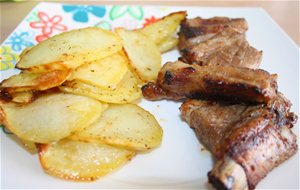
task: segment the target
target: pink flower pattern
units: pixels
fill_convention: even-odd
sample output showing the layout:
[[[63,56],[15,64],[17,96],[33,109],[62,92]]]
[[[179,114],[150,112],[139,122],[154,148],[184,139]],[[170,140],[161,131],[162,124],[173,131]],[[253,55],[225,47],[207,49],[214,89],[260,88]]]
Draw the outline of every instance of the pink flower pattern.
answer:
[[[42,34],[36,36],[36,41],[39,42],[40,42],[50,37],[54,30],[62,31],[66,31],[68,27],[62,24],[61,25],[62,18],[60,15],[56,15],[52,17],[48,16],[47,14],[43,12],[40,12],[37,14],[40,20],[39,21],[31,22],[29,23],[30,27],[37,29],[41,29]]]

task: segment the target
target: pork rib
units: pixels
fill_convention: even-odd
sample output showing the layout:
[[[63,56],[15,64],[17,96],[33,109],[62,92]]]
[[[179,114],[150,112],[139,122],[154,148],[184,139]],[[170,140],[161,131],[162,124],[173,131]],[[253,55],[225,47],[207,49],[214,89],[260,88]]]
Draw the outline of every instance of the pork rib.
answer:
[[[297,118],[295,114],[290,112],[290,102],[284,98],[280,93],[275,100],[268,105],[260,104],[262,105],[249,106],[242,104],[236,104],[232,105],[224,102],[218,102],[195,100],[188,100],[182,104],[181,108],[182,117],[188,122],[189,126],[195,130],[196,134],[202,143],[218,160],[213,169],[209,174],[209,180],[213,185],[219,189],[253,189],[261,179],[265,177],[271,170],[295,154],[297,150],[296,136],[290,129],[296,122]],[[242,172],[241,167],[245,173]],[[244,174],[246,178],[242,177]]]
[[[190,98],[199,98],[203,100],[186,100],[180,108],[182,117],[186,120],[190,127],[194,129],[197,136],[202,143],[218,160],[208,175],[209,181],[218,189],[254,189],[258,182],[263,178],[274,168],[295,154],[298,148],[295,135],[291,129],[297,121],[297,116],[290,112],[291,104],[281,93],[277,93],[276,75],[271,75],[266,71],[258,69],[262,58],[262,52],[250,46],[245,37],[245,33],[248,27],[245,19],[232,19],[221,17],[216,17],[209,19],[203,19],[198,17],[194,19],[188,19],[183,22],[179,33],[179,47],[182,57],[177,62],[165,64],[159,73],[156,83],[149,83],[142,87],[144,97],[151,100],[168,99],[176,100]],[[223,100],[231,100],[226,102]]]
[[[191,19],[187,19],[182,22],[180,26],[179,39],[179,49],[183,49],[193,45],[196,44],[203,42],[211,38],[218,33],[226,28],[230,28],[229,27],[242,34],[246,32],[248,28],[248,25],[245,19],[241,18],[232,19],[225,17],[215,17],[207,19],[204,19],[200,17],[198,17]]]
[[[198,19],[190,19],[185,21],[182,25],[179,35],[179,48],[182,55],[181,60],[188,63],[195,63],[201,65],[228,65],[228,64],[239,67],[246,67],[254,69],[258,68],[262,59],[262,51],[259,51],[249,45],[244,34],[247,28],[246,20],[240,19],[219,18],[220,20],[214,18],[210,19]]]
[[[262,102],[267,103],[271,101],[276,97],[277,87],[276,77],[263,70],[256,70],[245,68],[235,67],[228,65],[219,66],[217,65],[204,66],[192,65],[178,61],[176,62],[169,62],[165,64],[159,72],[156,84],[149,83],[142,87],[142,91],[145,98],[152,100],[167,99],[175,99],[175,100],[187,98],[194,98],[205,97],[227,99],[251,102]]]

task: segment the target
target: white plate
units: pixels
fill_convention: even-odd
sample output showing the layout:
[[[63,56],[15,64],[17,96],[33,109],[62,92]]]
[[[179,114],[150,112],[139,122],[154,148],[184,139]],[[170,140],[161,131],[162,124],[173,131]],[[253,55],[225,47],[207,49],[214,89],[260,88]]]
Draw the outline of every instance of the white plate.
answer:
[[[97,181],[89,183],[80,183],[61,180],[48,175],[43,172],[36,155],[31,155],[23,149],[8,135],[1,133],[1,189],[18,188],[73,188],[139,188],[202,189],[212,189],[207,182],[207,173],[212,167],[213,162],[210,153],[203,150],[194,133],[180,117],[179,109],[180,103],[169,101],[158,101],[152,102],[143,100],[140,105],[154,114],[164,130],[164,138],[161,146],[150,153],[137,155],[133,160],[117,171]],[[190,7],[143,7],[144,13],[144,19],[153,15],[160,17],[170,12],[181,10],[187,10],[190,19],[197,16],[206,17],[220,16],[237,17],[245,17],[249,24],[249,29],[247,37],[251,45],[264,52],[262,68],[272,73],[278,73],[278,80],[279,88],[293,104],[292,111],[299,115],[299,49],[281,29],[275,23],[266,12],[259,8],[212,8]],[[272,171],[266,178],[261,181],[257,187],[259,189],[299,189],[299,153]],[[89,15],[90,20],[85,23],[74,22],[70,14],[64,13],[60,10],[61,4],[41,3],[27,16],[27,20],[36,11],[42,10],[50,15],[59,12],[70,26],[68,29],[94,25],[97,18],[93,15]],[[163,55],[163,62],[177,60],[179,54],[176,50]],[[25,18],[15,31],[31,30],[35,32],[39,30],[28,28]],[[1,71],[1,79],[7,78],[18,71],[12,69],[5,71]],[[298,124],[292,129],[299,137],[299,129]],[[122,18],[109,23],[114,26],[121,22]],[[111,6],[106,6],[107,14]],[[136,26],[140,26],[143,21],[139,21]],[[129,18],[133,16],[127,15],[127,23]],[[7,45],[8,38],[3,45]]]

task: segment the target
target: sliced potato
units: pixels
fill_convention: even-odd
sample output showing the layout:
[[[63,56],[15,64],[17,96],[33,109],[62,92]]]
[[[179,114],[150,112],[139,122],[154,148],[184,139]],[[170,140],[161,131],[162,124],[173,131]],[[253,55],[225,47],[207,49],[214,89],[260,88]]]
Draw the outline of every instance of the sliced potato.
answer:
[[[161,43],[165,40],[173,35],[176,31],[178,27],[182,20],[184,20],[186,16],[187,15],[185,11],[182,11],[178,12],[172,13],[164,17],[158,21],[145,27],[146,28],[139,29],[142,33],[149,37],[151,41],[155,42],[157,45]]]
[[[72,80],[76,79],[92,85],[96,85],[103,88],[108,88],[115,89],[117,85],[122,79],[128,70],[127,63],[127,59],[122,53],[118,53],[100,60],[93,61],[80,66],[73,71],[71,77],[67,80]]]
[[[35,143],[35,142],[24,140],[20,139],[20,141],[23,145],[27,151],[28,151],[32,154],[36,154],[37,153],[37,149]]]
[[[162,129],[152,114],[140,107],[134,104],[125,104],[123,105],[112,105],[104,112],[102,116],[89,127],[82,131],[77,132],[70,138],[89,141],[98,140],[107,144],[124,147],[128,149],[135,150],[147,150],[153,148],[157,146],[161,143],[163,133]]]
[[[159,44],[158,45],[159,51],[162,53],[166,52],[172,49],[177,46],[178,42],[178,39],[174,37],[171,37],[163,41]]]
[[[53,71],[58,70],[70,70],[67,66],[62,63],[64,62],[57,62],[53,63],[46,64],[35,66],[28,68],[22,70],[22,73],[44,73]]]
[[[39,145],[39,154],[40,162],[44,170],[48,173],[54,176],[65,179],[69,180],[82,181],[92,181],[113,171],[125,164],[128,161],[135,155],[135,152],[123,149],[113,147],[103,144],[95,142],[83,142],[66,139],[60,141],[45,145]]]
[[[64,64],[69,68],[75,68],[86,62],[100,59],[113,54],[121,50],[122,48],[122,40],[118,36],[111,32],[106,30],[95,27],[89,27],[91,28],[86,28],[74,30],[67,32],[62,33],[43,41],[30,49],[25,53],[24,53],[19,61],[16,66],[17,68],[24,69],[46,64],[59,62]]]
[[[6,90],[4,91],[13,92],[17,92],[33,90],[46,90],[60,85],[61,84],[70,76],[71,72],[70,70],[54,70],[56,71],[52,71],[44,73],[22,73],[15,75],[14,75],[9,78],[5,80],[0,84],[0,88],[4,88]]]
[[[28,51],[29,53],[29,50],[34,46],[29,46],[31,47],[26,47],[21,53],[19,56],[20,58],[24,56]]]
[[[146,84],[145,81],[141,80],[141,79],[137,73],[135,68],[132,65],[127,53],[126,52],[125,48],[123,46],[123,48],[121,52],[123,57],[127,59],[126,60],[127,66],[132,75],[136,80],[139,87],[140,87]]]
[[[26,91],[22,92],[15,92],[11,94],[12,98],[12,100],[13,102],[25,104],[30,102],[33,101],[34,96],[33,92],[29,91]]]
[[[152,40],[138,31],[129,31],[122,29],[117,29],[116,31],[124,41],[124,47],[127,54],[130,60],[132,66],[143,81],[147,82],[151,81],[154,82],[161,67],[161,55],[158,48]]]
[[[59,87],[61,91],[69,93],[77,94],[87,96],[104,102],[122,104],[131,102],[141,97],[141,90],[137,85],[137,80],[129,70],[124,77],[120,82],[115,89],[103,89],[98,87],[94,85],[92,85],[79,81],[74,81],[66,82],[61,86]]]
[[[22,139],[40,143],[47,143],[59,140],[70,135],[73,131],[81,130],[95,121],[102,113],[107,105],[95,100],[87,97],[69,94],[59,93],[55,93],[53,94],[47,94],[38,98],[30,104],[22,105],[11,103],[0,102],[0,106],[1,110],[0,115],[0,121],[12,132]]]

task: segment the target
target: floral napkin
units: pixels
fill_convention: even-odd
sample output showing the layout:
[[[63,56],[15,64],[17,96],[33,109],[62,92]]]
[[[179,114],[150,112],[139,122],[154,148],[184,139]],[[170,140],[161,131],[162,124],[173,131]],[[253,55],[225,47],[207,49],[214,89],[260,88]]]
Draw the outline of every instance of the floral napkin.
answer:
[[[33,9],[17,27],[9,37],[5,40],[1,46],[0,55],[1,62],[0,73],[3,73],[9,70],[15,70],[14,67],[18,59],[18,55],[26,48],[34,45],[52,36],[62,32],[74,29],[93,26],[102,28],[108,30],[113,30],[113,28],[120,27],[128,29],[133,29],[143,27],[158,20],[161,16],[168,14],[171,10],[166,7],[152,7],[130,6],[116,6],[94,5],[72,5],[56,3],[40,3]],[[1,75],[1,79],[9,77],[5,75]],[[9,75],[13,74],[9,71]]]

